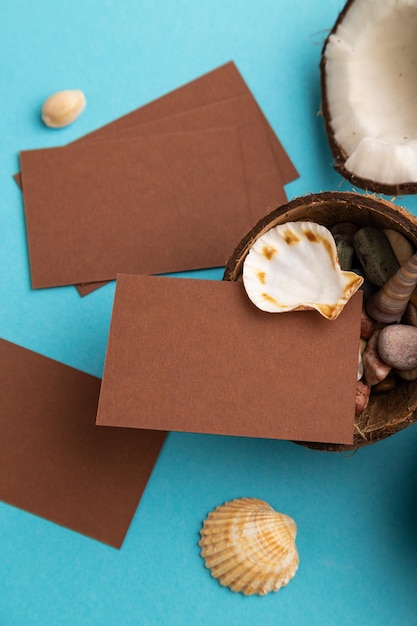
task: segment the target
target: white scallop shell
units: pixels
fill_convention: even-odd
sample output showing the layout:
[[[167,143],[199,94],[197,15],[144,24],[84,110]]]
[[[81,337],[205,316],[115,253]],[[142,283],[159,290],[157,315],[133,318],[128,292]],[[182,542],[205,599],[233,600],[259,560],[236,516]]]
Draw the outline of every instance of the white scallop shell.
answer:
[[[336,319],[349,299],[361,286],[364,279],[353,272],[341,270],[337,254],[334,238],[328,229],[318,223],[301,221],[281,224],[272,228],[258,238],[251,247],[243,263],[243,282],[248,296],[257,307],[267,312],[282,312],[296,310],[315,309],[328,319]]]
[[[201,554],[205,561],[206,566],[220,583],[234,591],[249,595],[255,594],[264,595],[272,591],[276,591],[287,584],[294,576],[298,567],[299,559],[295,541],[297,530],[295,522],[291,517],[275,511],[267,502],[253,498],[241,498],[226,503],[218,507],[208,515],[200,532],[202,537],[199,544],[202,548]]]

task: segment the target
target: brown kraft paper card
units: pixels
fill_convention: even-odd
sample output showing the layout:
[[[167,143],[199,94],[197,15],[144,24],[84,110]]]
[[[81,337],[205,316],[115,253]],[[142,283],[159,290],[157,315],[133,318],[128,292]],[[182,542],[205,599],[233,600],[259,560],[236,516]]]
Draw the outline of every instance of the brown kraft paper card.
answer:
[[[243,163],[243,168],[248,196],[251,219],[253,224],[277,207],[285,203],[287,199],[278,168],[269,144],[266,131],[258,112],[256,104],[249,95],[242,95],[235,98],[190,110],[176,115],[119,131],[117,139],[130,139],[143,136],[166,134],[175,132],[213,130],[225,127],[237,127],[239,131]],[[104,141],[97,139],[96,150],[101,150],[98,142]]]
[[[0,378],[3,392],[0,396],[0,500],[114,547],[120,548],[167,434],[161,431],[147,431],[97,427],[95,421],[101,380],[4,340],[0,338]]]
[[[236,128],[224,128],[213,130],[147,136],[128,139],[78,144],[66,149],[54,148],[21,152],[22,175],[25,189],[24,202],[32,284],[33,288],[47,287],[113,279],[118,272],[153,274],[222,266],[231,250],[251,225],[242,161],[240,137]]]
[[[103,425],[282,439],[350,444],[353,440],[356,380],[360,330],[361,294],[355,294],[336,321],[329,321],[313,311],[272,314],[261,311],[250,302],[241,283],[164,277],[120,275],[117,280],[114,306],[96,424]]]

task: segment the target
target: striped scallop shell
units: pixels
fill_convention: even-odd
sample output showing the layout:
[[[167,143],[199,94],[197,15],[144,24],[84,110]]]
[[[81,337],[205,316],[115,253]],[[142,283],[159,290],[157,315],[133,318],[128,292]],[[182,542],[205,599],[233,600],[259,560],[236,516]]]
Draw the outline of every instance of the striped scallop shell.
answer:
[[[273,227],[260,236],[252,245],[244,261],[242,275],[244,286],[248,296],[257,307],[267,312],[279,312],[314,309],[328,319],[336,319],[350,298],[361,286],[363,279],[353,272],[341,270],[334,239],[329,230],[320,224],[300,221],[281,224]]]
[[[298,567],[299,559],[295,541],[297,530],[294,520],[287,515],[277,512],[266,502],[253,498],[243,498],[230,501],[218,507],[209,513],[200,532],[202,537],[199,543],[206,566],[221,585],[228,587],[233,591],[249,595],[255,594],[264,595],[272,591],[276,591],[287,584],[294,576]]]

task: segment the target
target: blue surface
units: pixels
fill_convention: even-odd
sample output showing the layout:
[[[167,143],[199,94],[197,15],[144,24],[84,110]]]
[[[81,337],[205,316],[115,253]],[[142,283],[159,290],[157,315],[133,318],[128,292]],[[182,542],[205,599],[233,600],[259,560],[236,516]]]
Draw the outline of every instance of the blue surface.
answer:
[[[343,626],[352,624],[372,626],[417,624],[417,506],[417,426],[413,426],[385,441],[351,454],[331,454],[312,451],[288,442],[182,434],[170,434],[120,552],[7,505],[0,504],[0,626],[225,625]],[[342,6],[341,0],[310,3],[303,0],[119,0],[2,0],[0,7],[0,192],[0,336],[97,376],[101,377],[114,292],[114,282],[82,300],[73,287],[36,291],[30,289],[21,194],[11,177],[18,168],[19,149],[62,145],[230,60],[234,60],[300,172],[300,178],[286,187],[289,198],[310,192],[352,189],[334,171],[321,120],[318,64],[322,42]],[[275,508],[293,516],[298,524],[299,572],[287,587],[274,595],[247,598],[220,587],[204,567],[197,544],[200,526],[208,511],[228,499],[243,496],[263,497]],[[81,88],[89,102],[81,118],[65,130],[51,131],[39,122],[40,105],[51,92],[67,88]],[[416,197],[402,197],[395,200],[416,214]],[[221,269],[193,274],[203,278],[221,279]]]

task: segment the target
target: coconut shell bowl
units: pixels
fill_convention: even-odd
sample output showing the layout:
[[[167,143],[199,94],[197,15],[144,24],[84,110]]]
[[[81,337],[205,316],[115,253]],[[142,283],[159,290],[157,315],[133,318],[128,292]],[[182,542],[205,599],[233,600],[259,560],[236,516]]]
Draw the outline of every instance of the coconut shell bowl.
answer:
[[[279,225],[290,222],[314,222],[331,230],[341,223],[352,223],[359,228],[372,227],[381,230],[389,229],[397,232],[407,239],[415,252],[417,248],[417,219],[404,209],[384,200],[368,195],[346,192],[325,192],[296,198],[285,205],[274,210],[258,222],[236,247],[226,264],[223,280],[230,281],[242,281],[244,261],[255,242],[269,230]],[[407,380],[395,375],[394,387],[382,391],[374,392],[372,387],[367,407],[355,416],[354,445],[325,444],[318,442],[302,443],[308,447],[320,450],[335,451],[343,451],[352,450],[378,442],[394,434],[417,421],[417,380]]]

